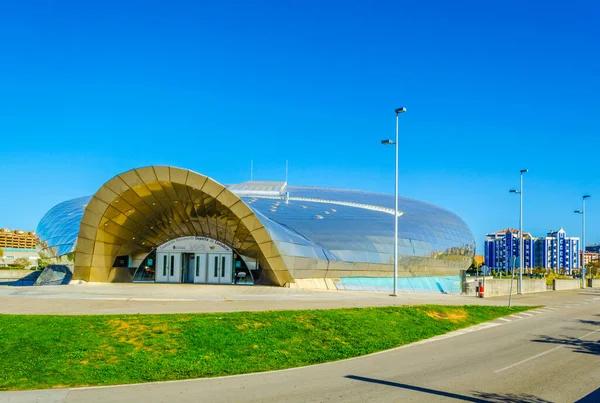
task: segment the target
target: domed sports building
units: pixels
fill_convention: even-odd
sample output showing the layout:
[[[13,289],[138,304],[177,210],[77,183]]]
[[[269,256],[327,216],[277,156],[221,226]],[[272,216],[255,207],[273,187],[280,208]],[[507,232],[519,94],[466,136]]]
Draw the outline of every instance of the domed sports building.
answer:
[[[55,206],[40,221],[37,230],[41,243],[41,254],[57,263],[66,264],[73,270],[73,279],[94,282],[204,283],[213,284],[264,284],[284,286],[374,290],[391,288],[393,272],[394,196],[351,190],[289,186],[284,182],[264,182],[252,181],[234,185],[222,185],[210,178],[189,170],[165,166],[152,166],[127,171],[106,182],[94,195],[66,201]],[[441,290],[455,287],[460,270],[468,269],[474,256],[475,244],[471,231],[463,220],[449,211],[423,202],[401,197],[399,201],[399,266],[400,288]]]

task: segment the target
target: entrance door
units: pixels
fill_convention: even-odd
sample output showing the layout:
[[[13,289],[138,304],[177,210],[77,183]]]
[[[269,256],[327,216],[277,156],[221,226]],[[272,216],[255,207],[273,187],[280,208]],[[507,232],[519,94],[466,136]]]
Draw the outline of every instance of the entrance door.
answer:
[[[182,282],[187,283],[194,283],[195,254],[192,253],[182,253]]]
[[[208,254],[208,283],[217,284],[230,284],[232,280],[232,254]]]
[[[207,283],[207,260],[208,254],[196,254],[195,264],[195,268],[193,282],[196,283]]]
[[[157,253],[157,266],[155,280],[156,282],[181,283],[181,253]]]
[[[168,270],[169,254],[157,253],[156,260],[155,282],[168,282]]]

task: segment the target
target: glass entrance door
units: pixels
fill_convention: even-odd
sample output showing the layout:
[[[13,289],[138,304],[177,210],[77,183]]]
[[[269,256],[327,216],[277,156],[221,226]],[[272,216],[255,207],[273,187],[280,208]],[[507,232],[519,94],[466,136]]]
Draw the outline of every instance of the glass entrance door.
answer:
[[[157,266],[155,280],[156,282],[171,283],[181,283],[181,253],[157,253]]]
[[[208,254],[208,283],[215,284],[231,284],[232,278],[232,254]]]
[[[183,271],[182,274],[182,282],[187,283],[194,283],[195,255],[194,253],[182,253],[182,267]]]

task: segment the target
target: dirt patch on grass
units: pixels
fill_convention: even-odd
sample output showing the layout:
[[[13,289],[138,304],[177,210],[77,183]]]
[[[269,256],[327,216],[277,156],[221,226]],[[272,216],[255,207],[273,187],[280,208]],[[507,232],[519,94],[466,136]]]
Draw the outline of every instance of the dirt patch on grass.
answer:
[[[120,318],[108,320],[108,323],[113,329],[112,333],[119,342],[132,345],[135,351],[143,350],[149,352],[153,350],[147,346],[146,341],[151,340],[152,337],[169,334],[166,340],[162,350],[174,350],[173,340],[169,337],[180,333],[179,329],[175,327],[170,327],[165,324],[153,324],[149,325],[143,324],[137,319],[124,320]]]
[[[300,324],[304,324],[306,328],[314,328],[315,326],[311,323],[312,317],[307,317],[303,315],[300,315],[296,317],[296,322]]]
[[[448,320],[454,323],[461,322],[467,319],[468,314],[465,310],[461,309],[457,309],[450,311],[446,312],[428,311],[426,313],[428,316],[434,319]]]
[[[272,324],[269,322],[262,323],[260,322],[255,322],[249,323],[247,322],[240,325],[235,326],[238,330],[253,329],[258,329],[262,327],[269,326]]]

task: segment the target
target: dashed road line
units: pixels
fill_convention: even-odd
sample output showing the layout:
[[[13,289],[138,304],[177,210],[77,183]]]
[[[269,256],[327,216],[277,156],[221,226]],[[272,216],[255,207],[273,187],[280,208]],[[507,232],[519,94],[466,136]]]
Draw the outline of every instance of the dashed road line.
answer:
[[[498,320],[501,320],[507,322],[511,322],[511,321],[510,319],[502,318],[498,318]]]
[[[540,353],[523,360],[515,363],[506,367],[494,371],[494,373],[498,373],[514,367],[529,361],[540,357],[559,349],[564,347],[564,345],[560,345],[551,349]],[[588,336],[598,332],[600,332],[600,328],[599,330],[595,330],[576,338],[576,340],[581,340]]]

